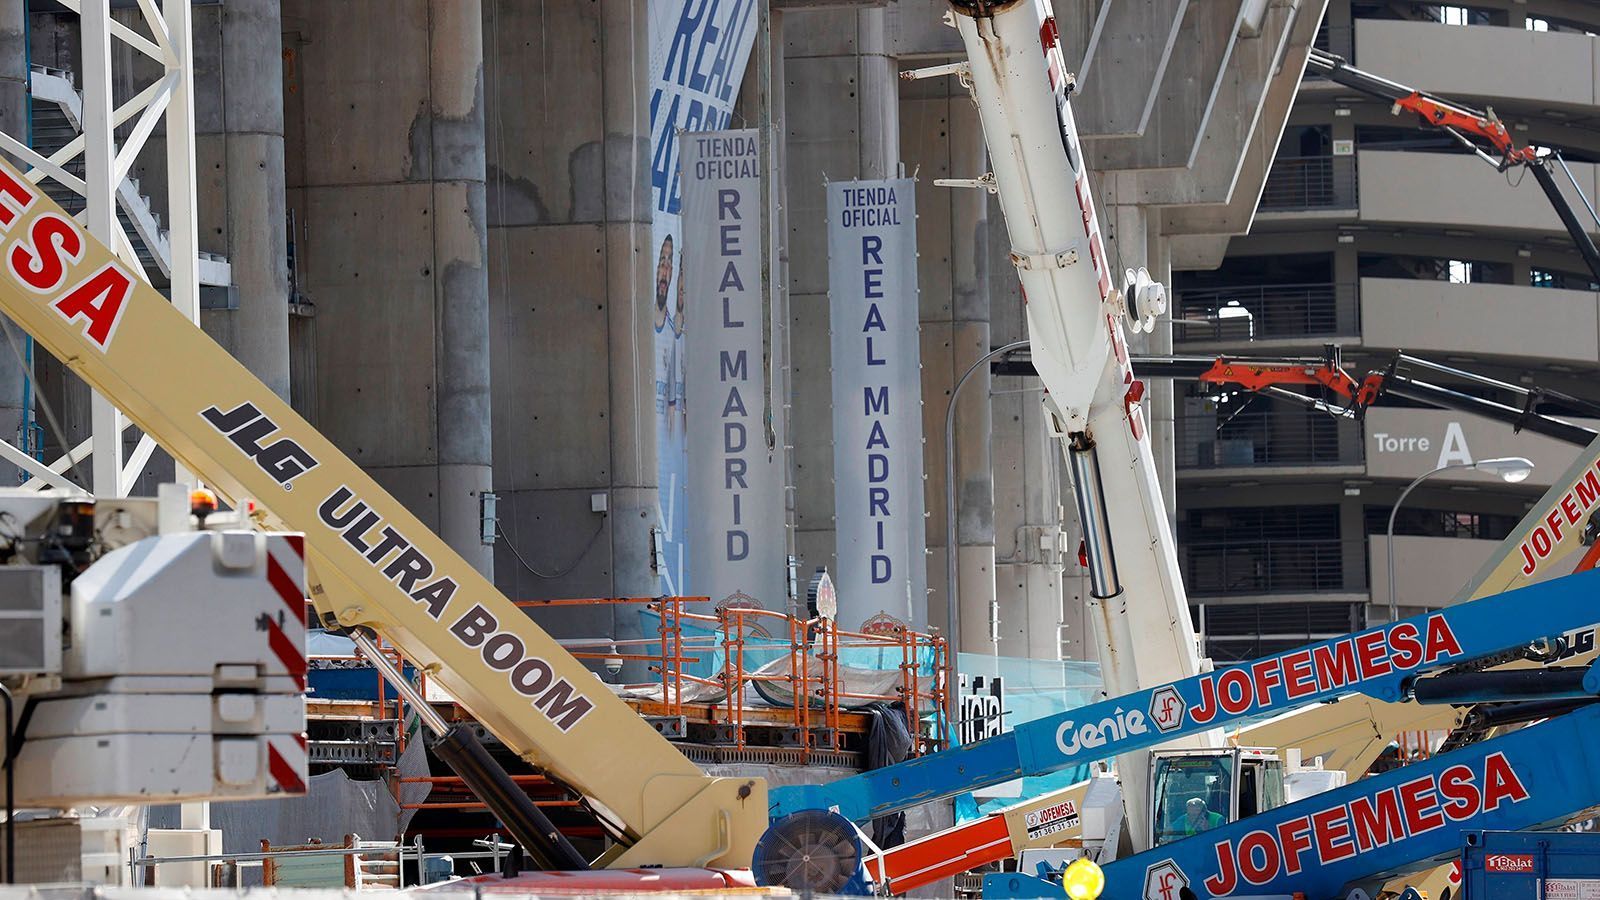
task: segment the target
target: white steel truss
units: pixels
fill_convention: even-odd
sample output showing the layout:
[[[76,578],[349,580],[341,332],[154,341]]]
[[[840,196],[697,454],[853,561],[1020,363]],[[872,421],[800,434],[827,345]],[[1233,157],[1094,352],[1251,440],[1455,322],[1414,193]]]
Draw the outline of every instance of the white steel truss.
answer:
[[[81,134],[47,157],[12,136],[0,132],[0,147],[30,167],[26,177],[36,184],[47,177],[85,198],[86,208],[77,218],[93,236],[109,246],[136,271],[144,270],[118,217],[118,193],[156,126],[165,120],[168,226],[164,255],[156,250],[157,265],[165,261],[172,303],[192,321],[198,322],[202,261],[198,243],[191,9],[191,0],[138,0],[139,28],[111,18],[108,0],[57,0],[81,18],[82,50],[78,78],[82,89]],[[23,487],[82,489],[63,474],[87,456],[92,462],[92,493],[105,497],[126,496],[154,452],[155,442],[146,434],[124,460],[123,433],[129,421],[98,393],[93,398],[90,438],[47,467],[8,442],[0,441],[0,456],[34,476]],[[115,41],[160,64],[162,74],[118,107],[113,103],[111,65]],[[86,177],[76,178],[65,167],[81,155]],[[114,130],[131,122],[133,126],[119,146]],[[193,482],[180,468],[178,481]]]

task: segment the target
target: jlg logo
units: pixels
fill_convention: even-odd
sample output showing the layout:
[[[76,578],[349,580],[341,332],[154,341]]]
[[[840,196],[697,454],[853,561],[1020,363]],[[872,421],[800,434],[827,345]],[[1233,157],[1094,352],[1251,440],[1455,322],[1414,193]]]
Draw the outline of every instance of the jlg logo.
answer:
[[[286,490],[292,490],[292,480],[318,466],[318,460],[288,436],[263,445],[263,440],[279,430],[279,426],[263,414],[251,403],[246,402],[225,413],[215,406],[202,411],[202,417],[227,437]]]

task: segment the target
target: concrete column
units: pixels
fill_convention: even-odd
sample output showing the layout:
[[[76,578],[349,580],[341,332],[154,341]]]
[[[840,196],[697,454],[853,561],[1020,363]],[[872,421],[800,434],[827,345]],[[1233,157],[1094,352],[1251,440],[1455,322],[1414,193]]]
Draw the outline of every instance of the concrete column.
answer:
[[[306,227],[303,268],[308,293],[317,305],[318,425],[330,437],[479,570],[492,575],[492,551],[480,542],[479,495],[490,484],[489,353],[481,9],[478,0],[370,0],[333,4],[304,1],[284,4],[284,16],[294,18],[304,41],[297,59],[297,108],[294,198]],[[281,220],[255,226],[282,235]]]
[[[769,176],[770,342],[772,361],[773,422],[776,444],[787,449],[783,455],[786,553],[793,557],[796,553],[794,525],[796,496],[793,453],[787,451],[791,444],[789,421],[792,394],[789,286],[788,210],[785,174],[787,170],[785,65],[782,51],[785,15],[782,9],[769,9],[769,43],[771,48],[769,113],[771,121],[770,159],[767,164]],[[760,127],[760,39],[756,37],[730,127]],[[801,593],[812,574],[810,570],[799,571]]]
[[[651,566],[651,529],[664,525],[660,508],[654,359],[657,244],[652,242],[647,15],[645,0],[553,1],[544,5],[500,2],[483,4],[487,87],[487,179],[496,482],[504,539],[497,550],[497,584],[511,596],[528,598],[654,596],[668,589]],[[622,607],[595,607],[540,613],[540,625],[560,636],[638,635],[638,611]],[[591,511],[596,494],[608,503],[604,514]]]
[[[430,118],[424,135],[412,132],[413,147],[425,141],[432,171],[434,299],[440,535],[485,575],[493,578],[493,551],[481,541],[480,497],[492,486],[487,241],[485,195],[484,51],[480,0],[430,0],[428,7]]]
[[[1176,385],[1173,379],[1148,379],[1149,392],[1145,410],[1151,425],[1150,433],[1155,462],[1172,533],[1176,535],[1176,516],[1178,487],[1176,483]],[[1170,242],[1152,229],[1146,236],[1145,265],[1151,277],[1167,287],[1170,303],[1172,283],[1172,272]],[[1172,318],[1170,312],[1157,319],[1154,331],[1148,335],[1148,352],[1154,355],[1171,355],[1174,351]]]
[[[1369,586],[1364,579],[1368,554],[1365,530],[1365,507],[1369,500],[1359,494],[1355,496],[1341,496],[1339,504],[1339,524],[1341,543],[1341,569],[1346,580],[1342,587],[1346,591],[1352,593],[1368,592]],[[1373,623],[1388,619],[1387,607],[1380,612],[1369,607],[1369,621]],[[1372,572],[1370,577],[1380,579],[1385,577],[1385,572]],[[1384,535],[1380,535],[1375,539],[1382,541]],[[1409,614],[1402,609],[1402,615]]]
[[[932,180],[943,177],[973,177],[987,170],[986,151],[975,108],[955,79],[940,78],[908,83],[901,97],[903,142],[908,170],[919,170],[918,195],[919,275],[921,310],[926,486],[929,558],[930,620],[940,626],[947,621],[945,421],[952,389],[963,373],[996,345],[991,337],[988,274],[991,263],[988,195],[982,191],[936,187]],[[968,380],[957,403],[955,426],[955,478],[960,649],[966,652],[995,653],[991,622],[996,594],[995,476],[991,454],[992,414],[990,376],[986,365]],[[1025,618],[999,609],[1002,631],[1022,626]]]
[[[1108,257],[1112,261],[1112,283],[1121,285],[1124,269],[1147,268],[1152,278],[1170,287],[1171,265],[1167,244],[1151,226],[1151,209],[1140,204],[1138,174],[1134,172],[1110,172],[1099,181],[1099,201]],[[1144,412],[1150,427],[1150,437],[1160,488],[1169,515],[1169,524],[1174,524],[1176,507],[1175,458],[1176,454],[1173,385],[1171,379],[1146,379],[1147,391]],[[1128,330],[1126,334],[1131,352],[1149,354],[1171,354],[1172,334],[1170,316],[1163,316],[1153,333],[1135,334]]]
[[[996,596],[1000,611],[1000,655],[1055,660],[1061,657],[1063,628],[1062,563],[1065,555],[1061,523],[1060,443],[1048,433],[1042,386],[1032,378],[996,378],[993,399],[994,415]]]
[[[1336,1],[1327,4],[1323,23],[1329,30],[1331,52],[1345,57],[1355,64],[1359,65],[1359,60],[1355,59],[1353,51],[1354,33],[1353,18],[1350,3]]]
[[[984,170],[983,144],[971,106],[951,79],[931,79],[909,83],[900,89],[901,129],[907,169],[920,171],[917,188],[921,347],[924,403],[924,466],[926,486],[929,605],[930,622],[942,629],[948,619],[945,420],[953,384],[972,363],[990,350],[987,286],[977,275],[986,268],[987,198],[983,193],[934,186],[933,178],[970,177]],[[994,486],[990,466],[990,376],[981,370],[967,382],[957,408],[955,439],[960,651],[994,653],[989,622],[994,595]]]
[[[1081,591],[1064,596],[1064,579],[1077,582],[1076,552],[1078,537],[1062,531],[1076,523],[1063,523],[1063,491],[1067,491],[1061,444],[1049,431],[1049,420],[1043,405],[1043,386],[1036,377],[994,379],[992,395],[994,482],[994,526],[996,557],[996,601],[1000,611],[1000,655],[1059,660],[1071,639],[1088,634]],[[1008,259],[1009,244],[1002,216],[995,201],[990,201],[988,256],[992,343],[999,345],[1028,337],[1024,305],[1015,271]],[[1079,653],[1093,653],[1090,646]]]
[[[282,27],[279,0],[229,0],[227,4],[196,7],[194,14],[196,156],[201,250],[226,255],[231,266],[236,308],[202,312],[202,326],[254,374],[285,400],[290,398]]]
[[[1359,315],[1359,255],[1357,245],[1353,243],[1336,243],[1333,256],[1333,278],[1336,294],[1336,321],[1339,335],[1356,335],[1360,334]]]
[[[796,486],[796,546],[803,574],[823,565],[834,567],[835,550],[828,287],[824,181],[895,176],[901,157],[896,60],[888,52],[884,9],[835,9],[785,12],[782,42],[786,119],[785,138],[792,403],[791,428]]]
[[[0,0],[0,131],[27,142],[28,120],[26,29],[26,0]],[[0,381],[0,439],[23,447],[21,426],[26,416],[23,400],[27,372],[16,355],[24,350],[25,333],[4,317],[0,318]],[[19,468],[0,461],[0,486],[12,486],[19,482]]]
[[[648,80],[641,73],[648,72],[648,4],[642,0],[601,0],[601,36],[605,51],[602,100],[604,114],[600,139],[603,155],[593,164],[608,187],[604,200],[610,356],[618,361],[642,342],[649,349],[654,333],[655,255],[652,243],[650,192],[647,187],[649,158]],[[613,373],[609,400],[613,411],[609,444],[613,485],[612,574],[613,596],[646,596],[659,592],[662,581],[652,568],[650,527],[659,523],[659,470],[655,453],[654,370],[647,365],[635,373]],[[630,611],[618,612],[632,618],[617,622],[618,637],[633,637],[638,618]],[[646,248],[644,255],[633,248]]]

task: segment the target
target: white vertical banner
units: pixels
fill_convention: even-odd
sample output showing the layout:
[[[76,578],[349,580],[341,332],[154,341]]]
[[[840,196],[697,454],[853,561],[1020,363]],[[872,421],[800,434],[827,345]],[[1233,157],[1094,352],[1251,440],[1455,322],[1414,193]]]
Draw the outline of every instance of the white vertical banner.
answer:
[[[785,530],[783,446],[767,447],[765,418],[762,271],[764,241],[761,225],[761,166],[756,129],[680,134],[683,195],[681,219],[687,319],[696,325],[686,333],[686,396],[692,413],[687,434],[689,506],[695,513],[686,524],[694,591],[716,601],[748,605],[752,600],[772,611],[786,610],[787,550]]]
[[[837,569],[835,576],[841,626],[854,630],[871,618],[881,627],[885,616],[920,630],[927,626],[920,359],[914,189],[911,179],[833,182],[827,186]]]
[[[651,252],[655,265],[653,360],[656,401],[656,433],[664,565],[662,589],[667,594],[707,593],[691,570],[687,549],[687,524],[699,511],[689,509],[687,482],[687,407],[685,386],[687,315],[682,264],[680,148],[686,135],[727,126],[754,42],[757,0],[649,0],[650,129]]]

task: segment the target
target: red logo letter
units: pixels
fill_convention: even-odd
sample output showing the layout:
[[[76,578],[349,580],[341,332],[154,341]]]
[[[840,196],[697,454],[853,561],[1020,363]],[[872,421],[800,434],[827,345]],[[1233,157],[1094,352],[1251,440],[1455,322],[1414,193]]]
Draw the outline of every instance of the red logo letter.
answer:
[[[88,319],[85,335],[102,351],[107,348],[117,326],[133,281],[113,263],[100,270],[55,302],[52,306],[70,323],[81,317]]]

